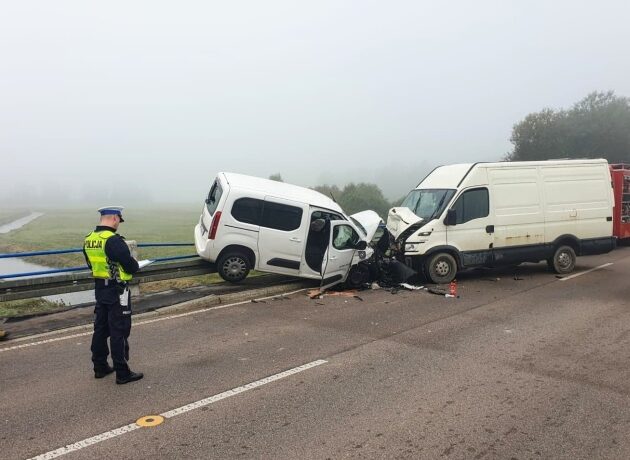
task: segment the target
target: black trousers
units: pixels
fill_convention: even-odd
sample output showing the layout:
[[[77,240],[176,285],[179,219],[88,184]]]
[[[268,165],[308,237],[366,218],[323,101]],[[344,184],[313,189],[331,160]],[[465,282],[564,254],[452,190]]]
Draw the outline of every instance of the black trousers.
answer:
[[[126,307],[121,306],[116,288],[112,287],[108,289],[96,289],[96,298],[94,330],[91,347],[93,364],[95,370],[107,367],[107,359],[110,352],[107,341],[109,337],[113,365],[117,376],[122,377],[126,376],[130,371],[128,364],[129,356],[129,347],[128,340],[131,328],[131,303]]]

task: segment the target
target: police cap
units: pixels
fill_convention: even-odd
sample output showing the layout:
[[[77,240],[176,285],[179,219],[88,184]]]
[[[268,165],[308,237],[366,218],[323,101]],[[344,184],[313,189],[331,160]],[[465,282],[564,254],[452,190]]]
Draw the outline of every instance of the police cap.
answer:
[[[118,215],[120,218],[120,222],[124,222],[124,220],[122,216],[122,211],[124,208],[120,206],[105,206],[107,207],[102,207],[97,210],[101,215]]]

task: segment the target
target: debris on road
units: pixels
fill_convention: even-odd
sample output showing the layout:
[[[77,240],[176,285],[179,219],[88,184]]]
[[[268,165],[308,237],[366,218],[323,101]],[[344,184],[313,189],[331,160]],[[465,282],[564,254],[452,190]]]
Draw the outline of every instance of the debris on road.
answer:
[[[408,290],[422,290],[426,288],[423,286],[419,286],[413,285],[406,283],[401,283],[400,286]]]
[[[324,296],[352,297],[355,297],[362,301],[363,299],[357,295],[358,291],[355,289],[339,291],[332,290],[328,291],[322,291],[319,289],[314,289],[307,291],[307,294],[310,299],[320,299]]]
[[[429,293],[437,295],[445,296],[448,293],[444,290],[439,288],[428,287],[427,290]]]

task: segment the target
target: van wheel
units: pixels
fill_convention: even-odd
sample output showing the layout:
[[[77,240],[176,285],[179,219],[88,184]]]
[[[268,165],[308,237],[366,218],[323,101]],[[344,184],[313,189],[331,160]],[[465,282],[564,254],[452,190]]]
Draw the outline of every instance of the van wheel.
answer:
[[[425,272],[430,281],[436,284],[443,284],[450,283],[455,278],[457,271],[457,263],[453,256],[447,253],[438,253],[430,257],[425,267]]]
[[[574,270],[576,262],[576,255],[574,249],[569,246],[564,245],[557,248],[552,258],[548,259],[547,261],[549,268],[559,274],[566,274],[570,273]]]
[[[250,270],[250,262],[247,256],[240,252],[229,252],[222,255],[219,258],[217,262],[217,269],[220,276],[226,281],[234,283],[237,283],[246,278]]]
[[[352,267],[345,282],[346,287],[353,289],[359,288],[370,281],[370,273],[369,268],[363,264],[359,264]]]

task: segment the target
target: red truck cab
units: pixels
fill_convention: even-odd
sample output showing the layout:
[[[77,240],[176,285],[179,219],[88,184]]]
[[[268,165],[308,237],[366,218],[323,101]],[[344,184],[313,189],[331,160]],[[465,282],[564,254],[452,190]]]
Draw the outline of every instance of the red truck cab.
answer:
[[[630,241],[630,164],[610,164],[613,185],[614,201],[615,205],[613,215],[613,235],[620,240]]]

